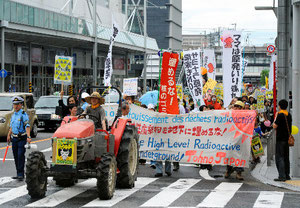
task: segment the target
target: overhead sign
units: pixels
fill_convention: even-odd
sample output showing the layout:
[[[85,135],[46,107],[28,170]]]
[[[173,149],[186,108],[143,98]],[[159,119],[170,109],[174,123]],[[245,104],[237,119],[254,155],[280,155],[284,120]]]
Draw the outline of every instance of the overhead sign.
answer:
[[[1,78],[5,78],[7,75],[7,71],[5,69],[1,69],[0,72],[0,76]]]
[[[73,57],[63,56],[55,56],[55,65],[54,80],[54,84],[61,84],[70,85],[72,82],[73,61]]]
[[[123,94],[127,95],[128,96],[133,96],[137,95],[138,79],[139,78],[127,78],[129,79],[124,79],[123,82]]]

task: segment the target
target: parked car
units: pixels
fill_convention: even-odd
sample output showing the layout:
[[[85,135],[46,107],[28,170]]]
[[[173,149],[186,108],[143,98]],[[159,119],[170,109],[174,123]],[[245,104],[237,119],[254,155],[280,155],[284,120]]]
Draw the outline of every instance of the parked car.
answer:
[[[58,96],[49,95],[51,96],[41,96],[38,100],[35,105],[36,112],[38,119],[38,126],[39,128],[52,129],[56,129],[60,124],[62,120],[60,116],[55,114],[55,110],[58,105],[58,100],[61,98]],[[63,101],[66,106],[67,103],[67,96],[63,96]]]
[[[0,104],[1,102],[0,109],[0,137],[7,137],[8,132],[10,127],[10,122],[13,111],[12,98],[15,96],[19,96],[23,98],[24,100],[23,110],[25,110],[29,117],[30,122],[31,136],[33,139],[37,136],[38,119],[36,115],[36,112],[34,108],[33,94],[31,93],[21,93],[15,92],[17,93],[0,93]]]

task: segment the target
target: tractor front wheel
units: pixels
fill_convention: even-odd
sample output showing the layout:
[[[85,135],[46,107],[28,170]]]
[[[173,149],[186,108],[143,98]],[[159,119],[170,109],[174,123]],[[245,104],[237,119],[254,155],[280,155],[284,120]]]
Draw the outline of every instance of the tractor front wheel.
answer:
[[[97,179],[97,185],[98,195],[101,200],[107,200],[112,198],[114,194],[116,184],[117,164],[116,160],[114,155],[106,153],[108,154],[102,154],[100,162],[97,167],[98,176]]]
[[[137,145],[138,138],[137,131],[133,131],[135,127],[130,126],[125,128],[123,136],[120,145],[117,157],[117,160],[118,168],[120,172],[117,177],[117,187],[120,188],[130,188],[134,187],[135,180],[137,176],[138,158],[138,143]]]
[[[30,153],[27,159],[26,170],[26,180],[27,188],[29,195],[33,198],[40,198],[45,196],[45,193],[47,189],[47,185],[46,166],[46,162],[44,154],[40,152],[36,151],[31,153]]]

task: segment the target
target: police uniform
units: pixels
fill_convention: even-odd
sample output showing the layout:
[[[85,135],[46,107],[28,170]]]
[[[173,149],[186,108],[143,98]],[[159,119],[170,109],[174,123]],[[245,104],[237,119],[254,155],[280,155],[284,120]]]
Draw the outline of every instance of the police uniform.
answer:
[[[11,118],[10,125],[10,126],[12,130],[11,138],[12,144],[12,149],[16,168],[17,172],[17,178],[19,179],[23,179],[24,177],[25,154],[26,149],[24,147],[27,141],[26,127],[30,127],[29,120],[29,118],[26,112],[21,109],[17,112],[14,112]],[[24,101],[24,99],[20,97],[17,96],[12,99],[13,104],[17,104],[25,102]]]

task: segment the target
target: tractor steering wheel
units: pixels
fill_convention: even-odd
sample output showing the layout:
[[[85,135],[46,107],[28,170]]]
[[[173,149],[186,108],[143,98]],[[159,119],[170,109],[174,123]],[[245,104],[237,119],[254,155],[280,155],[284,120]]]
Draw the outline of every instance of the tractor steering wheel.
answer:
[[[93,117],[100,123],[101,123],[102,126],[102,124],[100,120],[98,117],[90,114],[81,114],[77,116],[79,117],[78,118],[84,117],[85,118],[87,117],[85,116]]]

